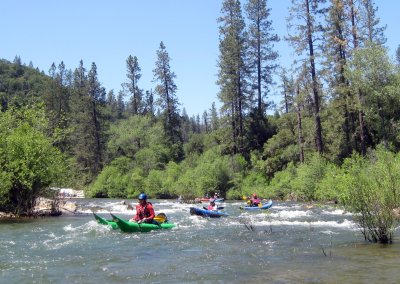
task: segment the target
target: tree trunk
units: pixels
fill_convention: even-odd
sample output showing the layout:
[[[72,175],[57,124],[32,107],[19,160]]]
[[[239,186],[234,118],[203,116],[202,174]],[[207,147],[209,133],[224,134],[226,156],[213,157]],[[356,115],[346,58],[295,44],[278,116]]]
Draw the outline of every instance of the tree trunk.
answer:
[[[299,158],[301,163],[304,163],[304,152],[303,143],[304,141],[302,133],[302,122],[301,113],[300,104],[297,104],[297,115],[298,133],[298,138],[299,154]],[[299,88],[298,86],[297,89],[297,95],[299,98],[299,92],[300,94]]]
[[[322,154],[323,152],[322,129],[320,117],[320,110],[319,99],[318,84],[316,76],[316,72],[314,56],[314,49],[312,37],[312,33],[311,20],[309,6],[309,0],[306,0],[307,10],[307,31],[309,50],[310,65],[311,71],[312,81],[312,85],[314,100],[314,104],[315,126],[315,139],[317,151]]]

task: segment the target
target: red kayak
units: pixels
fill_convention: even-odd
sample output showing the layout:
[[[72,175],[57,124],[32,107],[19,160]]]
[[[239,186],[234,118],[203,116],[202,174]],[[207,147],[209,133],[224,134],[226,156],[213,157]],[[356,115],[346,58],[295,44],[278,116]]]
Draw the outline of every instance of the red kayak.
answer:
[[[223,202],[224,200],[224,198],[216,198],[218,199],[211,198],[201,197],[203,198],[198,198],[196,199],[202,202],[208,202],[211,200],[209,199],[214,199],[216,203],[217,202]]]

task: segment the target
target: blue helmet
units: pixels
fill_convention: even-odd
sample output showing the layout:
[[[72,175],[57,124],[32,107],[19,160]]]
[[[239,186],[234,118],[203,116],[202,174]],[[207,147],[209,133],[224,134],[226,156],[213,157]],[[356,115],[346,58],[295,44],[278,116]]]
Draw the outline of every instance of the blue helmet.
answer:
[[[145,193],[141,193],[138,197],[139,200],[147,200],[147,195]]]

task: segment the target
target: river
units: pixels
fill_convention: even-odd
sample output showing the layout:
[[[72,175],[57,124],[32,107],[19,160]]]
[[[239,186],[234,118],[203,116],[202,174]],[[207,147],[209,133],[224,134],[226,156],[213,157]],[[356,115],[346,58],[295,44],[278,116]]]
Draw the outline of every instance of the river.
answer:
[[[109,219],[108,211],[128,219],[134,212],[119,204],[122,200],[110,199],[76,199],[79,215],[0,222],[0,283],[199,283],[400,283],[400,248],[399,227],[395,233],[394,244],[388,245],[372,244],[364,241],[359,229],[352,219],[352,215],[333,207],[322,206],[310,208],[299,203],[275,202],[270,210],[251,212],[239,210],[243,202],[228,202],[221,204],[231,216],[218,219],[209,219],[190,215],[189,207],[203,205],[183,204],[169,200],[151,200],[157,213],[164,212],[177,226],[171,230],[159,230],[148,233],[124,233],[96,223],[92,215],[92,210]]]

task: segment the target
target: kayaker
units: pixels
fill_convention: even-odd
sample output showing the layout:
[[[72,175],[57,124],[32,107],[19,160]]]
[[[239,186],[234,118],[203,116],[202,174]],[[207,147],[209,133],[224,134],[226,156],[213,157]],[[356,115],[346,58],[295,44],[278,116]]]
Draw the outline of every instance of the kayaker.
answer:
[[[147,223],[153,223],[153,219],[155,216],[154,208],[150,202],[147,202],[147,196],[145,193],[141,193],[138,198],[139,202],[136,206],[136,212],[135,216],[130,219],[129,221],[133,222],[142,223],[142,222]]]
[[[259,204],[261,203],[261,201],[258,197],[256,193],[253,193],[251,198],[250,199],[250,206],[256,207],[260,205]]]
[[[210,203],[207,208],[207,210],[216,210],[218,209],[215,203],[215,199],[210,199]]]

